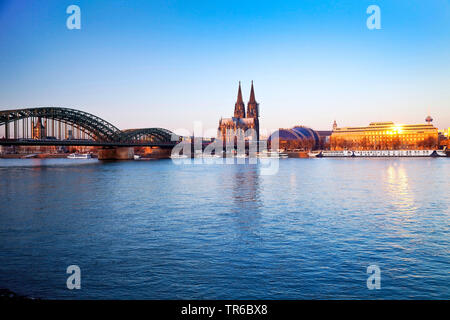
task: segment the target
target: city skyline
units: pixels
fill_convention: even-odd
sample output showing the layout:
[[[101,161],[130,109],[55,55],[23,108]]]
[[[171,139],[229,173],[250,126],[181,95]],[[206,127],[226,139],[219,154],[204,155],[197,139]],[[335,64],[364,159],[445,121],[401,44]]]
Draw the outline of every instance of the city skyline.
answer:
[[[450,5],[442,1],[423,4],[418,1],[401,1],[394,4],[384,1],[376,1],[381,9],[381,30],[369,30],[366,26],[368,0],[357,4],[307,1],[300,4],[289,0],[284,5],[249,1],[242,3],[174,2],[128,3],[116,1],[90,3],[85,1],[60,1],[21,3],[4,0],[0,6],[0,65],[0,105],[3,110],[23,107],[46,106],[75,108],[97,115],[121,128],[162,127],[174,130],[181,128],[192,130],[194,121],[201,121],[205,129],[216,128],[218,118],[227,116],[234,104],[237,84],[241,80],[244,103],[249,101],[250,83],[254,81],[261,109],[261,128],[274,129],[303,125],[319,130],[329,130],[336,119],[340,127],[365,125],[374,121],[392,121],[396,123],[424,123],[425,116],[432,115],[436,128],[450,127],[450,94],[447,89],[450,84],[450,65],[448,45]],[[66,9],[71,3],[81,7],[82,30],[67,30],[66,25]]]

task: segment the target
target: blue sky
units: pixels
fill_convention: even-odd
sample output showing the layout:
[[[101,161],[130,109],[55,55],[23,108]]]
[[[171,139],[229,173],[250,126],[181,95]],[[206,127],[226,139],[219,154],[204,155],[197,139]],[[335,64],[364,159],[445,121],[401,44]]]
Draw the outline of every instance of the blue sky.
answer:
[[[143,1],[120,0],[98,1],[18,1],[0,0],[0,110],[30,106],[61,106],[77,108],[97,115],[123,129],[138,127],[192,128],[194,121],[202,121],[204,128],[216,128],[220,117],[232,116],[238,81],[242,81],[244,99],[248,100],[251,80],[254,80],[256,97],[260,104],[261,126],[270,129],[301,124],[320,130],[330,129],[334,119],[342,126],[365,125],[372,121],[394,121],[400,123],[422,123],[427,114],[431,114],[439,128],[450,127],[450,0],[356,1],[244,1]],[[81,7],[81,30],[67,30],[66,25],[66,9],[71,3]],[[381,30],[368,30],[366,26],[366,9],[373,3],[381,8]]]

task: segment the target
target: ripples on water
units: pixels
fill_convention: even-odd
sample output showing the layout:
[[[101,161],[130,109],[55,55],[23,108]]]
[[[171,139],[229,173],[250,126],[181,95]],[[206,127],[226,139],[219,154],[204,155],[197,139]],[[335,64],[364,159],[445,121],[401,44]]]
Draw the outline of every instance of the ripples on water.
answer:
[[[22,294],[41,298],[192,299],[313,299],[340,298],[377,299],[382,298],[409,299],[450,298],[449,212],[450,162],[445,159],[282,159],[277,175],[261,175],[259,165],[174,165],[170,160],[150,161],[100,162],[96,160],[0,160],[0,188],[2,200],[0,210],[0,285]],[[72,264],[80,265],[82,277],[81,290],[66,290],[66,267]],[[381,290],[368,290],[366,269],[371,263],[381,267]]]

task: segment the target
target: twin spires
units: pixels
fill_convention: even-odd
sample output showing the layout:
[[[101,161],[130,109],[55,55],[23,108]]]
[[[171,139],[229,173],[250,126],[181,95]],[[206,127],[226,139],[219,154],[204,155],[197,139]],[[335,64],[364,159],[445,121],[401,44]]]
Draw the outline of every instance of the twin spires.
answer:
[[[259,116],[259,112],[258,108],[259,104],[256,102],[253,84],[253,80],[251,86],[250,99],[247,106],[247,117],[252,118],[258,118]],[[245,118],[246,116],[245,109],[245,105],[243,101],[241,87],[241,83],[239,82],[238,94],[237,99],[235,106],[234,115],[235,118]]]

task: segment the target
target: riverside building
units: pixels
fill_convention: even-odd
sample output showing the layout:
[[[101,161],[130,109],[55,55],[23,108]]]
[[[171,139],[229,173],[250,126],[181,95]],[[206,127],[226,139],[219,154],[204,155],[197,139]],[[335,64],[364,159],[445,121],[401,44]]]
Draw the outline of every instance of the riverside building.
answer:
[[[330,146],[332,150],[388,150],[411,149],[433,149],[437,148],[438,142],[438,129],[433,126],[427,117],[427,124],[404,125],[388,122],[373,122],[364,127],[348,127],[338,128],[335,122],[330,139]]]

